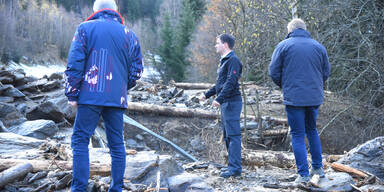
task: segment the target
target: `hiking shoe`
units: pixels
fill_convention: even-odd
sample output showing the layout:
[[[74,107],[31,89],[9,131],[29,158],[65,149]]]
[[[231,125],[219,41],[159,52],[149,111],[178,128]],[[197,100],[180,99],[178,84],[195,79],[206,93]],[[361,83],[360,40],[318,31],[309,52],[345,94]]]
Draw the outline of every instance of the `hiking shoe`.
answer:
[[[220,169],[221,172],[225,172],[229,170],[228,169],[227,167],[224,167]]]
[[[237,176],[241,176],[241,172],[226,171],[224,173],[223,171],[220,175],[220,177],[227,178],[232,177],[230,176],[236,177]]]
[[[325,172],[324,174],[323,168],[314,169],[313,167],[312,167],[309,173],[309,177],[312,177],[314,175],[319,175],[320,178],[324,178],[325,176]]]
[[[310,180],[311,179],[307,176],[303,176],[299,175],[295,180],[294,183],[298,184],[303,183],[308,183]]]

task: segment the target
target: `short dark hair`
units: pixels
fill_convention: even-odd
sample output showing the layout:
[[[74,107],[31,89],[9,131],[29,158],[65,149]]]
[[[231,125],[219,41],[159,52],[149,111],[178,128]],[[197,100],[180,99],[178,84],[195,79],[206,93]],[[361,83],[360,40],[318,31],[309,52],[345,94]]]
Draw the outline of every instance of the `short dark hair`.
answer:
[[[222,34],[218,36],[219,37],[216,37],[220,39],[222,43],[227,43],[230,49],[233,49],[235,43],[235,39],[234,36],[233,36],[229,34]]]

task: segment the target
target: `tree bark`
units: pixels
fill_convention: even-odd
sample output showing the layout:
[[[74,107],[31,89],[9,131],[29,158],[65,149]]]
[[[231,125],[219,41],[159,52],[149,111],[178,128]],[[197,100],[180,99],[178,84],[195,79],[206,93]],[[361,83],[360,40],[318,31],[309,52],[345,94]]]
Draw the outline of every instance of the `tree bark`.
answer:
[[[161,115],[165,116],[184,117],[188,117],[192,118],[195,117],[209,119],[215,119],[220,118],[220,113],[204,110],[199,109],[181,108],[174,107],[143,103],[137,102],[128,102],[128,109],[127,107],[128,112],[132,111],[133,112],[137,112],[146,114]],[[277,124],[282,124],[287,125],[287,119],[279,118],[273,118],[273,121]],[[247,119],[250,120],[255,120],[256,118],[255,116],[247,115]],[[244,118],[243,114],[240,118]],[[263,119],[265,119],[264,116]]]
[[[146,114],[150,114],[167,116],[184,117],[196,117],[210,119],[214,119],[219,118],[219,114],[214,112],[203,110],[198,109],[180,108],[175,107],[163,106],[151,104],[142,103],[134,102],[128,102],[128,111],[140,112]]]
[[[18,164],[11,166],[10,167],[10,168],[0,173],[0,188],[1,188],[9,183],[10,183],[24,176],[28,173],[32,171],[32,165],[29,163],[25,163],[23,164]],[[0,163],[1,166],[3,166],[3,163]]]
[[[331,166],[334,170],[342,172],[344,172],[357,176],[365,178],[369,176],[363,172],[359,170],[342,164],[334,162],[334,163],[331,164]]]
[[[186,90],[195,89],[208,89],[214,86],[214,84],[206,83],[174,83],[174,84],[177,88],[181,88]]]
[[[58,169],[67,170],[72,170],[72,161],[61,161],[41,160],[37,160],[15,159],[0,159],[0,169],[7,168],[8,168],[19,165],[20,164],[29,164],[33,166],[31,168],[33,172],[35,172]],[[110,173],[111,169],[110,164],[90,163],[90,176],[97,175],[106,176],[110,175]]]

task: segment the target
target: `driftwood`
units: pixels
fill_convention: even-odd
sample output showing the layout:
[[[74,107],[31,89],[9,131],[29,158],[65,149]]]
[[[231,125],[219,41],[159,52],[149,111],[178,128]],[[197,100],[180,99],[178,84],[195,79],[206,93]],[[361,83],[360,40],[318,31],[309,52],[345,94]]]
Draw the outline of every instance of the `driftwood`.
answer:
[[[41,160],[37,160],[15,159],[0,159],[0,168],[7,168],[15,166],[17,166],[20,164],[25,164],[27,163],[31,165],[31,171],[36,172],[42,171],[59,169],[64,170],[72,170],[72,161],[61,161]],[[110,164],[90,163],[90,176],[97,175],[106,176],[110,175],[111,168]]]
[[[269,137],[284,136],[288,133],[288,129],[279,129],[275,130],[267,130],[263,131],[262,135],[264,136],[262,137]]]
[[[186,117],[194,117],[210,119],[215,119],[219,118],[219,114],[217,113],[204,110],[196,109],[182,108],[163,106],[151,104],[142,103],[134,102],[128,102],[128,111],[139,112],[146,114],[161,115],[165,116]]]
[[[172,84],[178,88],[187,89],[185,90],[196,89],[208,89],[214,86],[214,84],[206,83],[173,83],[175,84]]]
[[[208,89],[212,88],[215,84],[205,83],[170,83],[173,85],[177,87],[177,88],[181,88],[186,90],[195,89]],[[243,82],[242,85],[247,86],[252,85],[256,85],[256,83],[251,81],[247,82]]]
[[[32,165],[29,163],[25,163],[23,164],[22,164],[10,166],[10,168],[0,173],[0,188],[1,188],[7,184],[13,182],[18,179],[25,176],[28,173],[32,171]],[[0,163],[0,165],[3,165],[3,163]]]
[[[359,170],[342,164],[334,162],[334,163],[331,164],[331,166],[334,170],[342,172],[345,172],[356,176],[365,178],[369,176],[365,173]]]
[[[181,108],[151,104],[136,102],[128,102],[128,109],[127,107],[128,112],[132,111],[133,112],[137,112],[145,114],[161,115],[165,116],[184,117],[193,117],[209,119],[215,119],[220,118],[220,114],[217,112],[215,112],[204,110],[199,109]],[[287,125],[287,119],[281,118],[273,118],[273,121],[278,124],[283,124]],[[255,120],[257,118],[254,116],[247,115],[247,119],[251,120]],[[243,114],[240,118],[244,118]],[[263,119],[267,119],[264,116]]]

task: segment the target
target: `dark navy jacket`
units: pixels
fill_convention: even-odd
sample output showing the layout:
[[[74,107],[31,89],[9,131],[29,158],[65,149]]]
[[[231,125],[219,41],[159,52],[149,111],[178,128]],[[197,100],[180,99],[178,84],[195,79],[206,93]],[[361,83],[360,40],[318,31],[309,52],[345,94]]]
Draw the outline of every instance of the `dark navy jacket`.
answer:
[[[323,83],[326,81],[330,74],[330,66],[327,53],[325,47],[315,40],[311,39],[309,32],[302,29],[297,29],[288,34],[286,39],[279,43],[275,49],[272,58],[269,68],[269,74],[276,85],[277,84],[283,91],[285,105],[299,106],[315,106],[323,104]]]
[[[216,101],[221,104],[230,101],[241,101],[241,94],[239,90],[239,85],[238,80],[240,79],[242,71],[242,64],[239,59],[232,50],[230,53],[220,60],[220,67],[218,70],[218,76],[216,81],[216,85],[209,90],[205,93],[205,97],[208,98],[216,94],[217,96]]]
[[[68,55],[67,68],[65,72],[67,77],[65,87],[65,93],[69,101],[78,101],[78,104],[85,104],[114,107],[127,108],[127,90],[135,86],[136,82],[141,76],[143,69],[140,45],[135,34],[124,25],[123,20],[119,13],[110,9],[102,9],[92,15],[84,22],[79,25],[76,32]]]

